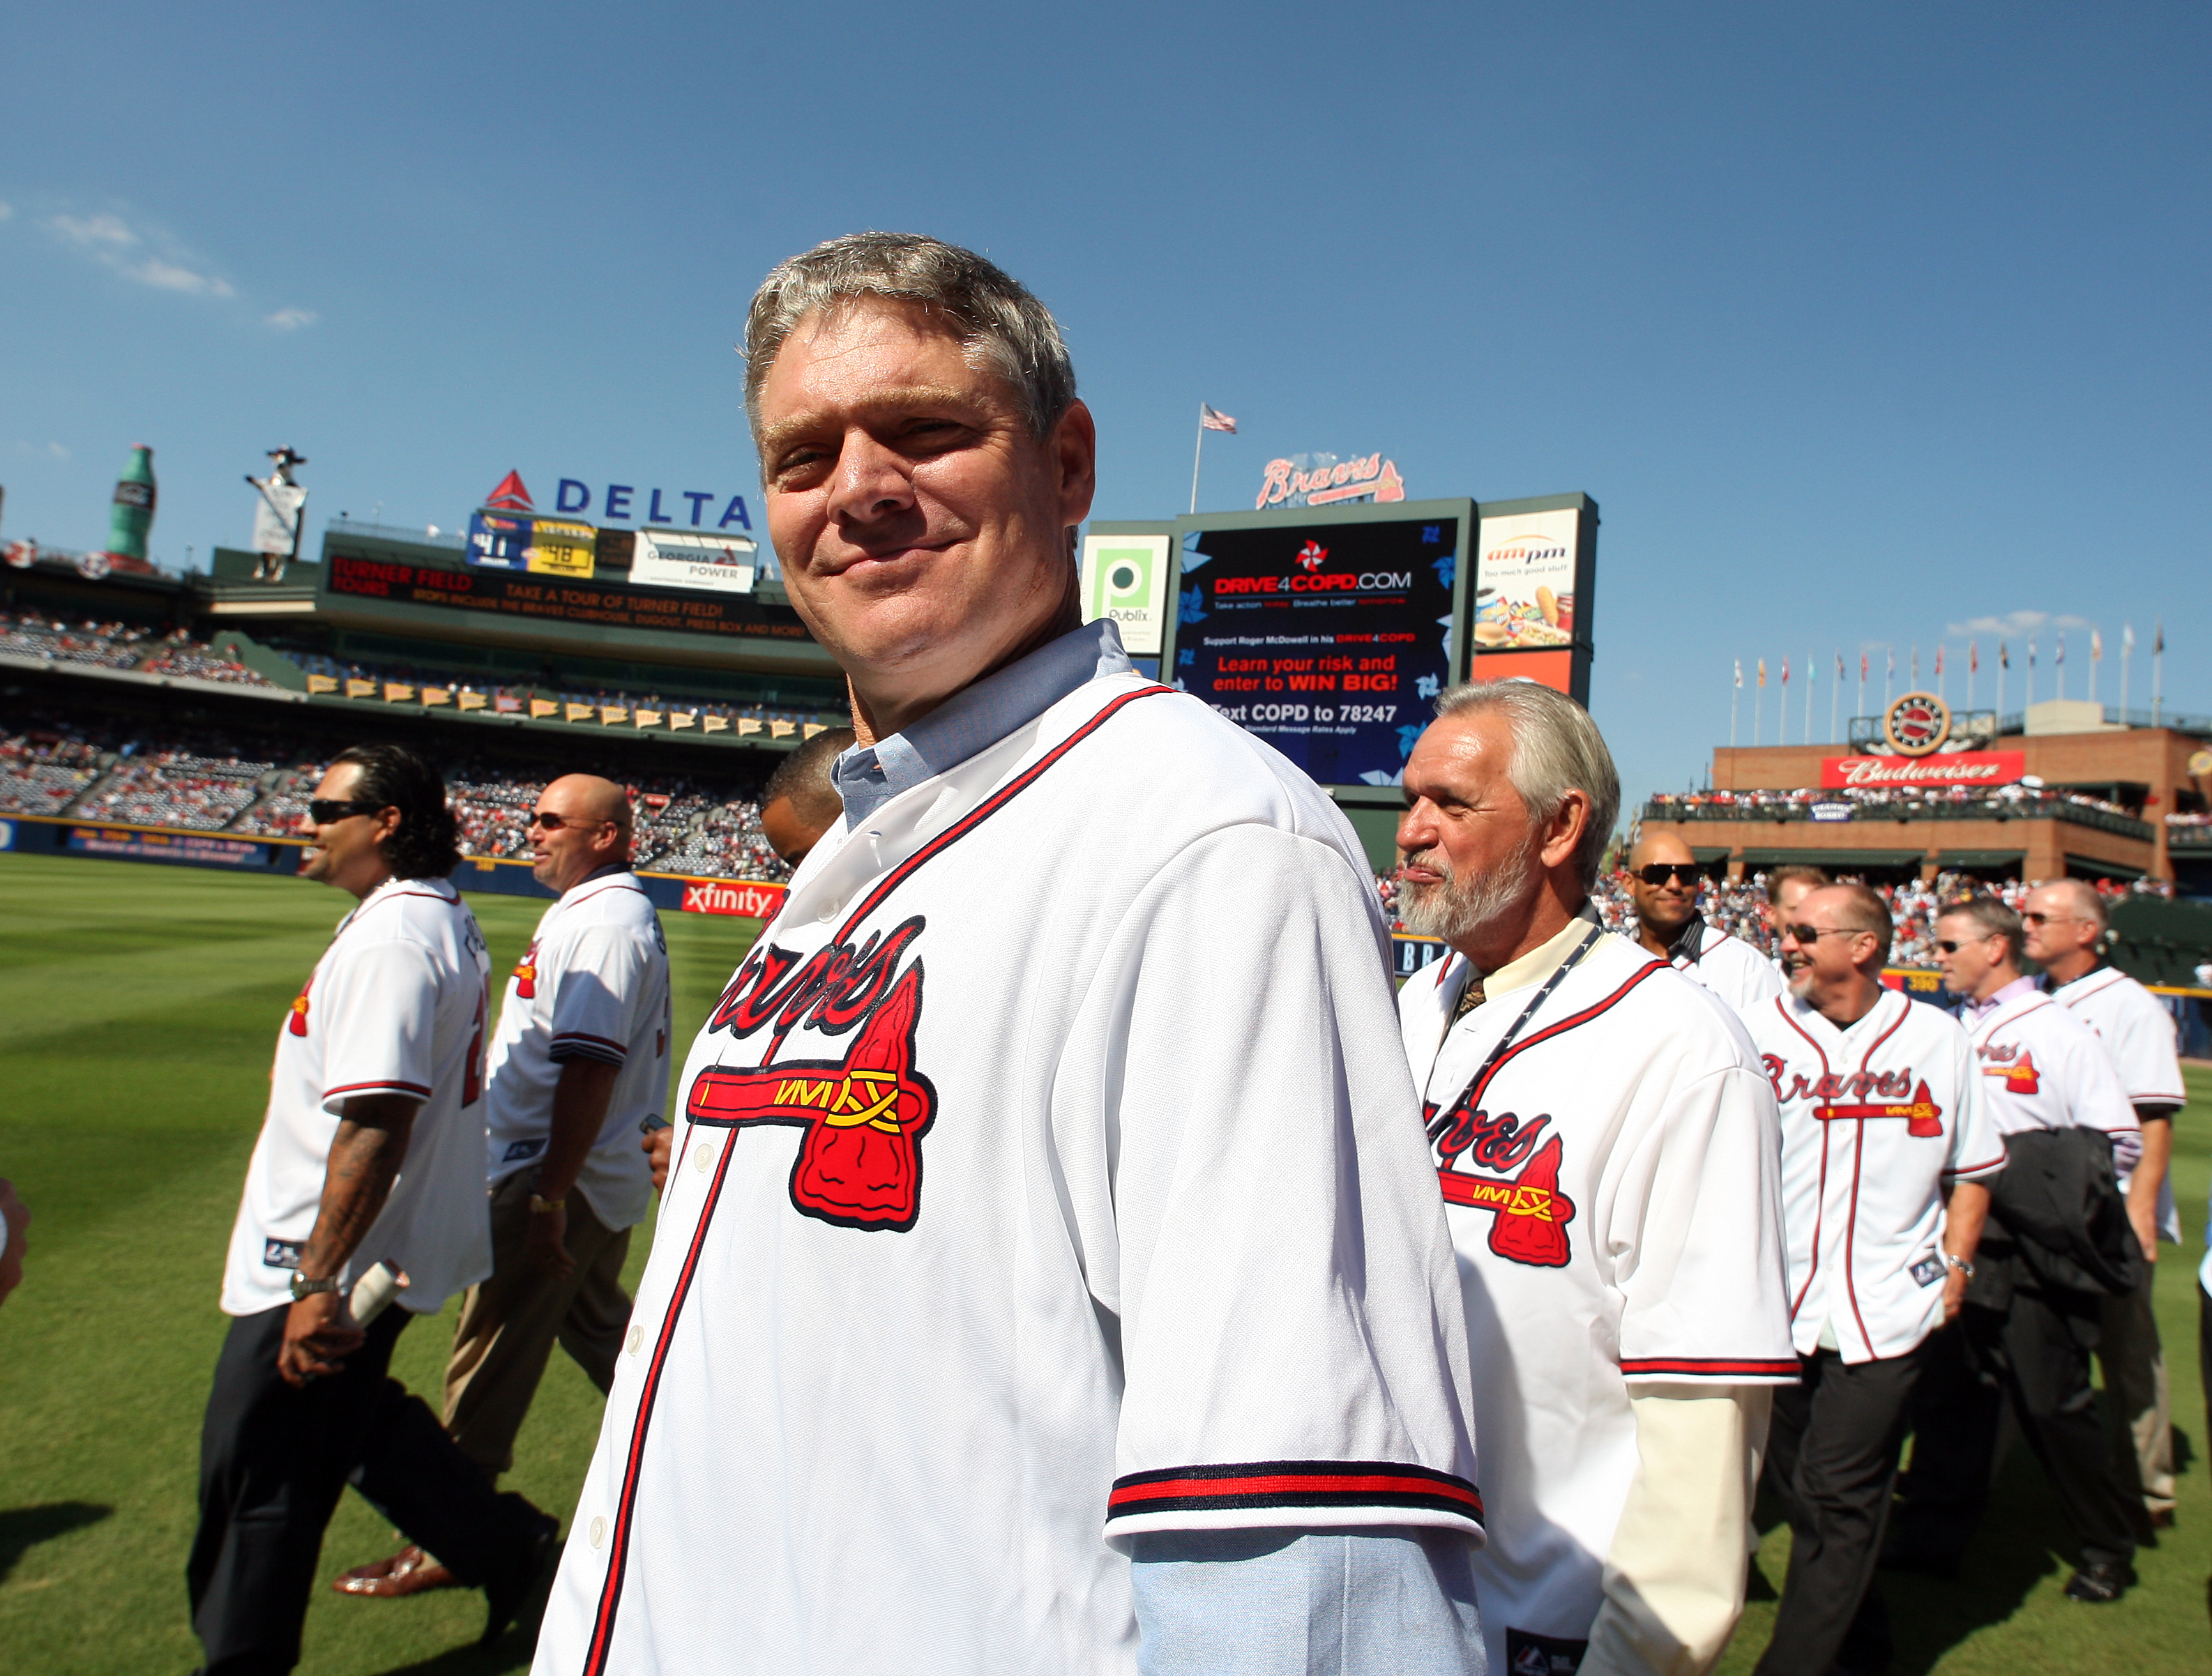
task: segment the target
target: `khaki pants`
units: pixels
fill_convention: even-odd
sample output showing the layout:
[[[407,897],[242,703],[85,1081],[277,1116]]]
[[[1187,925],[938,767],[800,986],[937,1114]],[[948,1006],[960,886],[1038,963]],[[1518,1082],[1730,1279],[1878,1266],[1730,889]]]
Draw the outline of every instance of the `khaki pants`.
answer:
[[[602,1393],[609,1391],[632,1303],[619,1284],[630,1231],[610,1230],[595,1217],[580,1193],[571,1191],[567,1202],[565,1248],[576,1266],[566,1278],[542,1274],[525,1252],[531,1198],[537,1191],[540,1172],[532,1167],[504,1178],[492,1192],[490,1207],[494,1266],[492,1276],[466,1291],[444,1381],[444,1424],[465,1454],[490,1477],[512,1469],[514,1444],[557,1340]]]
[[[2116,1433],[2113,1449],[2124,1481],[2140,1491],[2144,1507],[2153,1515],[2170,1514],[2175,1504],[2175,1482],[2172,1468],[2169,1384],[2151,1302],[2155,1266],[2145,1264],[2142,1284],[2131,1295],[2106,1299],[2098,1355],[2103,1373],[2109,1419]],[[2168,1246],[2166,1260],[2180,1260]]]

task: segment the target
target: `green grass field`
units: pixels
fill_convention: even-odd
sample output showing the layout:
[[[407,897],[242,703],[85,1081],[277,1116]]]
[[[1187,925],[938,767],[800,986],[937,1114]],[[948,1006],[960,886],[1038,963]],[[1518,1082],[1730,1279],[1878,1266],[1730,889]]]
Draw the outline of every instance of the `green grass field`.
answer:
[[[193,1521],[198,1420],[225,1321],[215,1306],[225,1242],[265,1097],[268,1057],[285,1009],[347,902],[301,882],[127,864],[0,854],[0,1166],[34,1210],[27,1281],[0,1312],[0,1658],[9,1670],[55,1676],[191,1670],[199,1650],[187,1626],[181,1573]],[[2179,1527],[2141,1560],[2144,1585],[2117,1606],[2084,1609],[2062,1599],[2067,1537],[2039,1471],[2017,1450],[1963,1579],[1950,1585],[1885,1577],[1906,1674],[2023,1676],[2108,1669],[2148,1676],[2207,1668],[2206,1576],[2212,1571],[2212,1491],[2201,1459],[2204,1405],[2196,1369],[2193,1260],[2169,1251],[2158,1281],[2185,1458]],[[309,1615],[304,1670],[317,1673],[505,1672],[526,1667],[529,1650],[514,1638],[477,1653],[482,1597],[454,1591],[392,1604],[321,1594]],[[573,1365],[557,1354],[520,1443],[512,1486],[566,1518],[598,1429],[599,1400]],[[752,934],[752,922],[668,914],[679,1045],[688,1041]],[[2193,1102],[2178,1136],[2176,1177],[2191,1229],[2200,1227],[2212,1151],[2212,1082],[2192,1071]],[[389,1552],[392,1532],[350,1496],[331,1525],[321,1562],[324,1576]],[[526,898],[473,896],[499,973],[512,967],[542,906]],[[400,1342],[393,1371],[417,1392],[436,1391],[451,1319],[416,1323]],[[1765,1641],[1772,1602],[1754,1600],[1721,1669],[1747,1673]],[[1774,1531],[1759,1558],[1765,1578],[1782,1577],[1789,1538]],[[633,1245],[632,1273],[641,1263],[650,1224]]]

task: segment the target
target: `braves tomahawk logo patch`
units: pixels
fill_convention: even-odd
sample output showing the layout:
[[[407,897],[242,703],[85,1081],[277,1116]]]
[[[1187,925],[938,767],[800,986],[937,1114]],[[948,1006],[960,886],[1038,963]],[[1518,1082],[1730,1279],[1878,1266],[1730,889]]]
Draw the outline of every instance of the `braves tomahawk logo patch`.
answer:
[[[922,999],[922,967],[917,958],[866,1017],[851,1048],[841,1060],[791,1061],[744,1071],[709,1068],[695,1078],[687,1100],[687,1116],[696,1124],[738,1128],[772,1123],[805,1129],[790,1180],[790,1199],[799,1212],[839,1226],[900,1232],[910,1230],[918,1218],[922,1175],[921,1140],[933,1122],[938,1102],[934,1086],[915,1066],[915,1045]]]
[[[1432,1109],[1428,1114],[1442,1191],[1447,1204],[1495,1211],[1488,1243],[1494,1253],[1510,1260],[1537,1266],[1565,1266],[1572,1255],[1566,1228],[1577,1212],[1575,1205],[1558,1187],[1563,1148],[1559,1136],[1542,1137],[1549,1114],[1523,1123],[1516,1114],[1458,1111],[1440,1121]],[[1480,1169],[1502,1173],[1519,1167],[1517,1174],[1500,1180],[1459,1168],[1462,1160]]]

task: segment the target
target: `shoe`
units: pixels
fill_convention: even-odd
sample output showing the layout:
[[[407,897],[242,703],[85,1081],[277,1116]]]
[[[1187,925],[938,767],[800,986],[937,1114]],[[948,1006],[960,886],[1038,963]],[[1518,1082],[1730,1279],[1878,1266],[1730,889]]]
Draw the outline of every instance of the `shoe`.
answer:
[[[489,1646],[512,1628],[520,1626],[526,1636],[534,1639],[544,1612],[562,1552],[557,1520],[542,1513],[535,1515],[536,1522],[520,1564],[503,1583],[485,1585],[488,1609],[487,1624],[478,1645]]]
[[[2100,1604],[2118,1600],[2136,1580],[2131,1567],[2124,1563],[2103,1562],[2078,1569],[2064,1588],[2065,1597],[2082,1603]]]
[[[392,1599],[456,1586],[456,1581],[448,1569],[419,1546],[411,1544],[387,1559],[357,1567],[334,1578],[331,1585],[336,1592],[359,1596]]]

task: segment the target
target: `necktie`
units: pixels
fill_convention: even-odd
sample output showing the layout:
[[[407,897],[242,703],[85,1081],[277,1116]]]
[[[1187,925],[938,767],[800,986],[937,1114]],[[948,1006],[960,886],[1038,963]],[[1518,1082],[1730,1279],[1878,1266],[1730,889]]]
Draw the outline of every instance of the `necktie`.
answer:
[[[1480,975],[1471,971],[1455,1005],[1451,1023],[1455,1024],[1483,1003],[1486,999]]]

